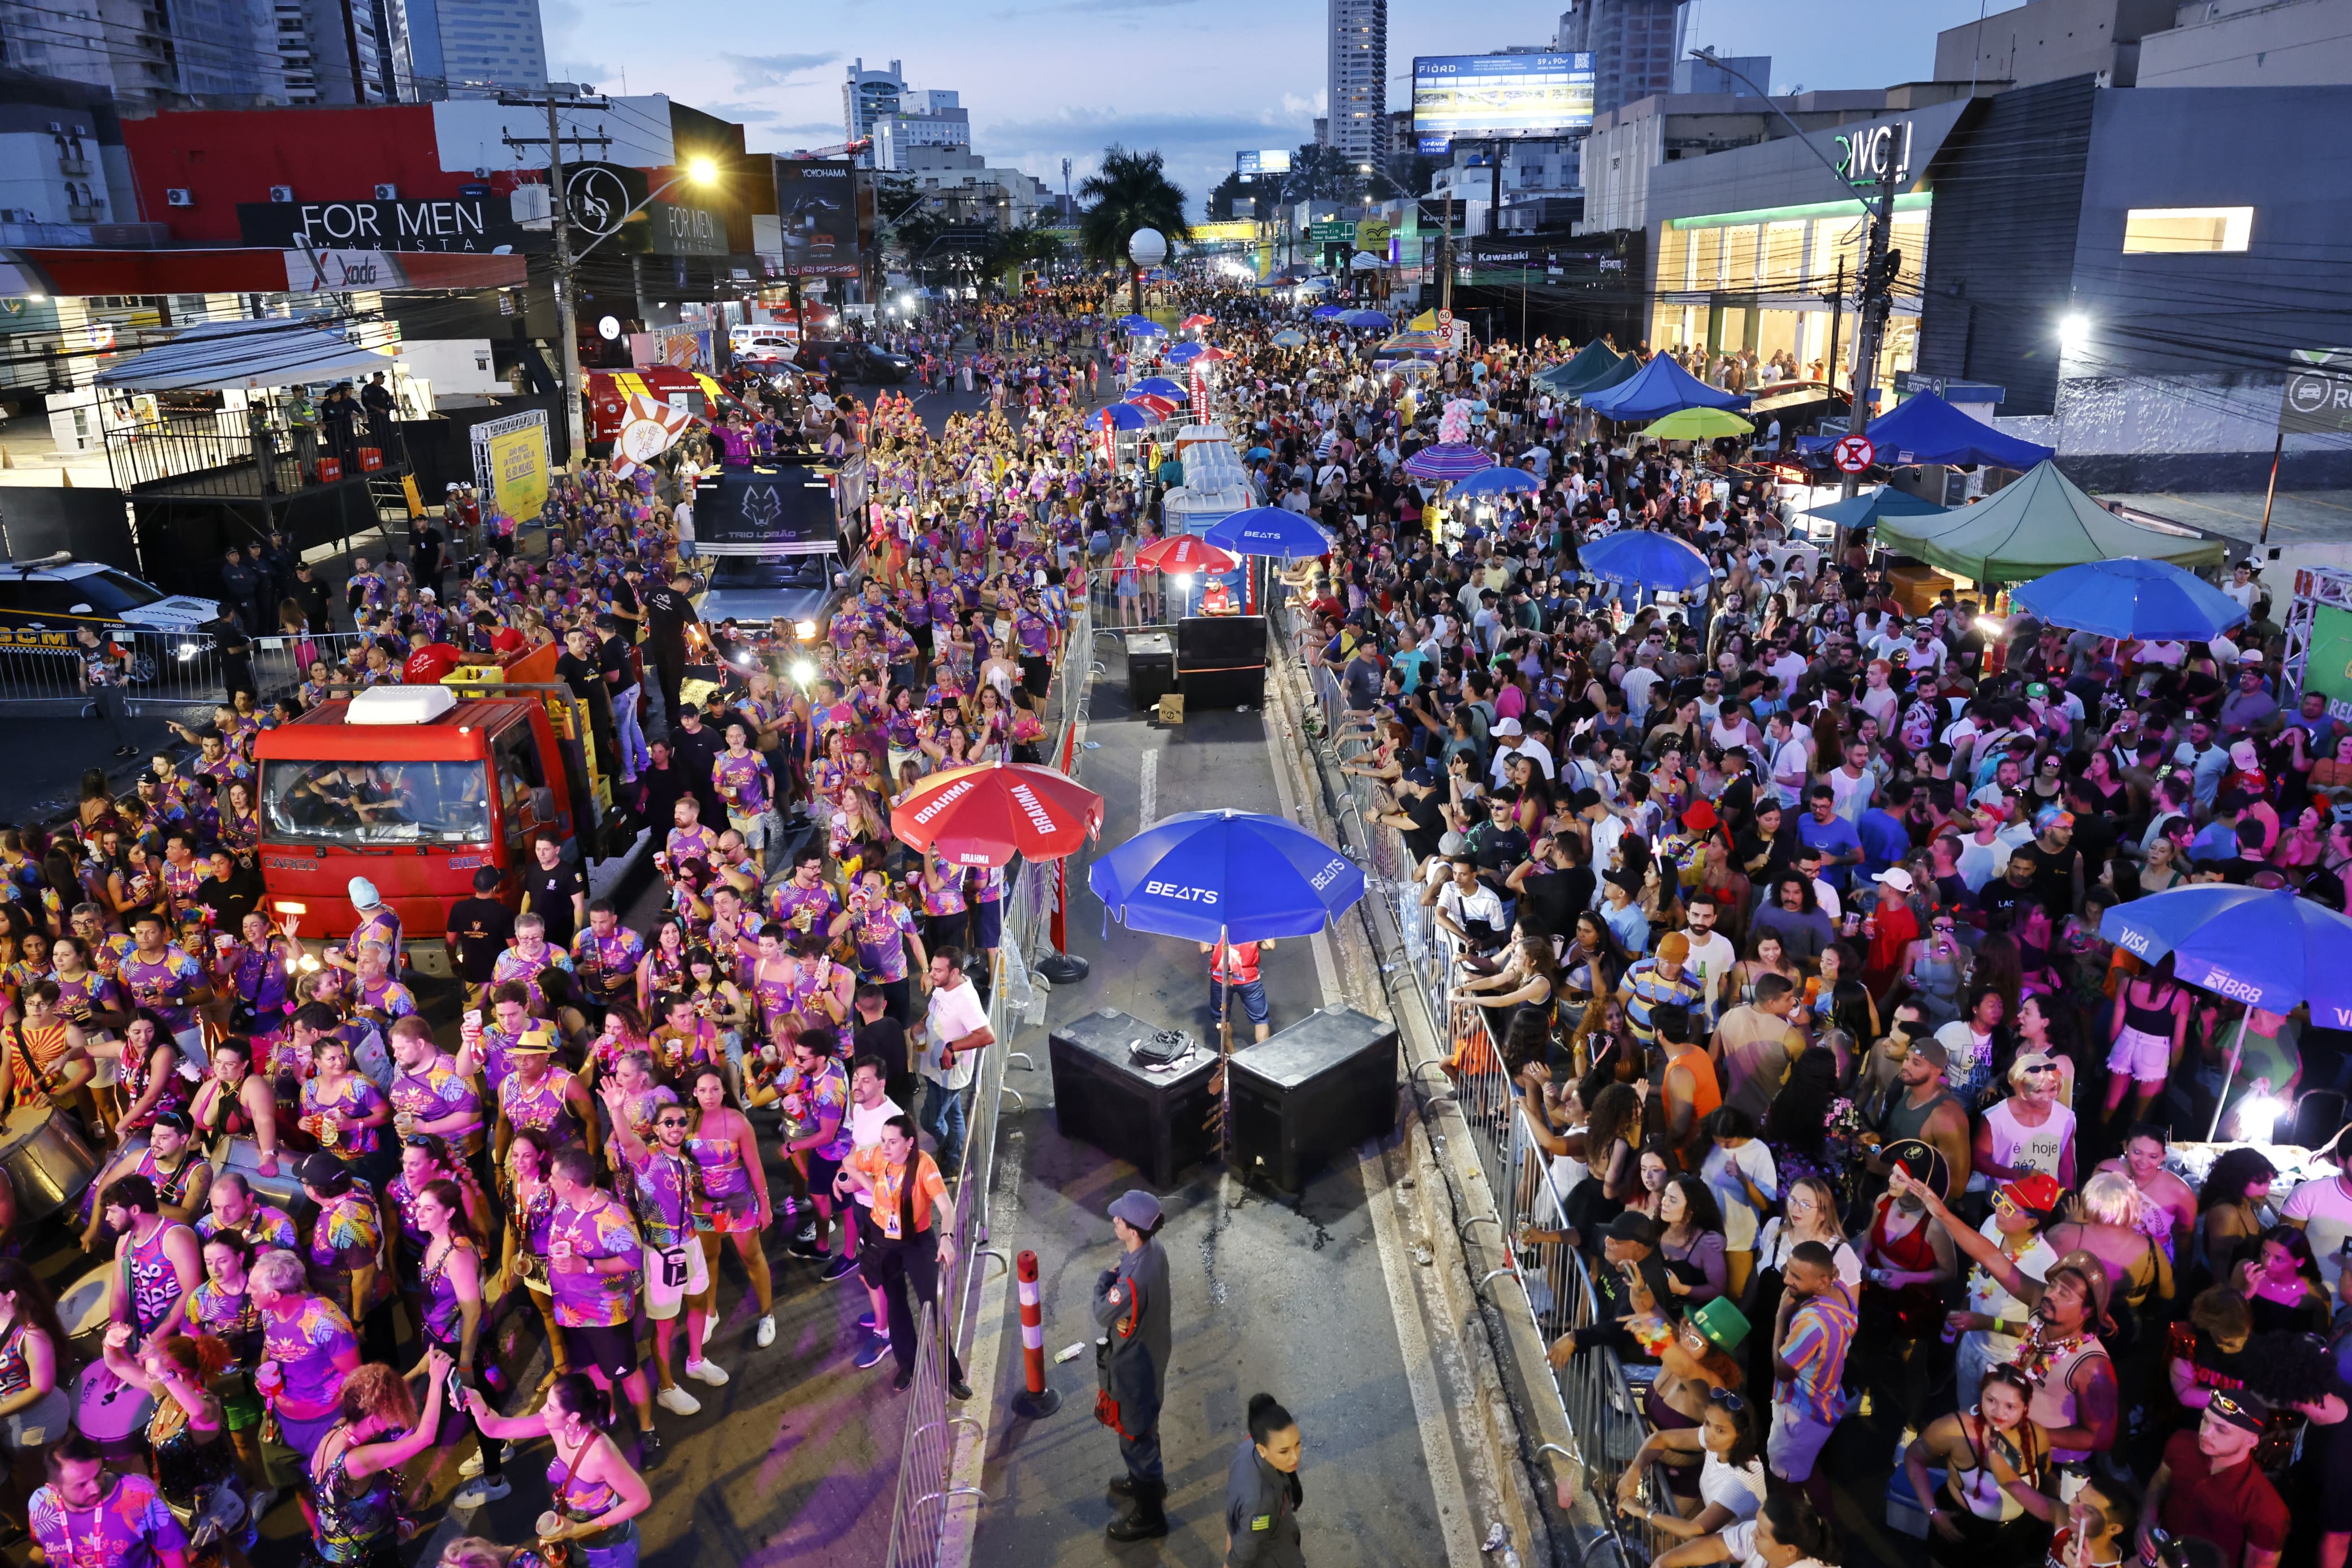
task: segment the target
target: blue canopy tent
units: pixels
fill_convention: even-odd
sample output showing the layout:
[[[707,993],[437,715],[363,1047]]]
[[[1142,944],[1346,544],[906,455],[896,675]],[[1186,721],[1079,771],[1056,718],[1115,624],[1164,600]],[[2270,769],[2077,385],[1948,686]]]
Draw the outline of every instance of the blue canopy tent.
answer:
[[[1584,408],[1614,422],[1645,423],[1683,409],[1699,407],[1736,410],[1748,406],[1748,397],[1711,387],[1693,377],[1668,355],[1662,353],[1651,358],[1636,373],[1618,386],[1580,394]]]
[[[1808,510],[1803,516],[1822,518],[1845,530],[1855,531],[1873,526],[1881,517],[1924,517],[1940,514],[1945,508],[1910,494],[1887,486]]]
[[[1533,379],[1556,393],[1575,393],[1614,383],[1604,379],[1628,357],[1620,355],[1606,343],[1597,339],[1591,340],[1570,360],[1541,371]],[[1638,361],[1625,372],[1629,375],[1638,368]]]
[[[1865,433],[1876,450],[1878,463],[1896,465],[1934,464],[1959,466],[1991,465],[2024,472],[2055,455],[2053,449],[2006,434],[1964,413],[1933,392],[1925,391],[1912,394],[1890,412],[1869,423]]]

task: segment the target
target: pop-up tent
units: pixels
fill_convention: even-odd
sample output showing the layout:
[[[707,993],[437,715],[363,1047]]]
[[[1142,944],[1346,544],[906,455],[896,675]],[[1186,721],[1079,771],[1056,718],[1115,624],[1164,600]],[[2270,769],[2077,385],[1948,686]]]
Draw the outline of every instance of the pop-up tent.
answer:
[[[1875,528],[1881,544],[1974,581],[2001,584],[2028,581],[2059,569],[2087,561],[2129,557],[2165,560],[2189,570],[2219,564],[2226,554],[2221,541],[2146,526],[2112,513],[2068,480],[2052,461],[2043,461],[1990,499],[1978,505],[1927,517],[1878,516]]]
[[[1989,465],[2023,472],[2054,455],[2054,449],[2008,435],[1962,412],[1932,392],[1923,391],[1911,395],[1887,413],[1871,422],[1865,431],[1882,465],[1933,464],[1960,466]]]
[[[1600,339],[1591,340],[1567,361],[1540,372],[1534,380],[1558,393],[1577,393],[1617,383],[1605,379],[1624,359]]]
[[[1580,401],[1588,411],[1612,421],[1646,423],[1684,408],[1703,407],[1737,410],[1748,406],[1748,397],[1706,385],[1689,374],[1669,355],[1660,352],[1621,384],[1582,394]]]
[[[254,390],[357,380],[394,366],[391,355],[360,346],[342,333],[299,319],[205,322],[193,326],[168,342],[103,368],[95,379],[101,388],[157,392]]]

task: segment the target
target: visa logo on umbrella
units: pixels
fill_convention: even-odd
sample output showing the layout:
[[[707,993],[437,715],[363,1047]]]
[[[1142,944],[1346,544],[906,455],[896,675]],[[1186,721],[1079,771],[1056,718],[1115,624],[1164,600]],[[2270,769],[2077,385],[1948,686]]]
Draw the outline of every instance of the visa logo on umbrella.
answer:
[[[1190,887],[1167,882],[1154,880],[1145,882],[1141,891],[1145,895],[1212,904],[1218,903],[1218,893],[1213,889]]]

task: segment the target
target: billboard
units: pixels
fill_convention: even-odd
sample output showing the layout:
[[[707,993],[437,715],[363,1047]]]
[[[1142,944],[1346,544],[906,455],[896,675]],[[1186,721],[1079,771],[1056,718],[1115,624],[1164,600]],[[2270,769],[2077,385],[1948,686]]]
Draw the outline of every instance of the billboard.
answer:
[[[2294,350],[2284,390],[2279,426],[2282,434],[2336,434],[2352,433],[2352,351],[2338,350]]]
[[[1261,174],[1284,174],[1291,172],[1293,154],[1287,150],[1260,150],[1236,152],[1235,172],[1244,182]]]
[[[521,523],[537,518],[544,508],[549,488],[550,444],[548,414],[542,409],[478,423],[470,432],[474,471],[478,486],[498,513]]]
[[[846,161],[778,160],[774,164],[780,226],[781,276],[808,277],[860,277],[861,204],[853,164]]]
[[[2314,608],[2303,690],[2319,692],[2327,698],[2328,711],[2338,719],[2352,719],[2352,612],[2322,604]]]
[[[1417,137],[1439,133],[1467,136],[1538,137],[1591,127],[1594,114],[1595,89],[1592,57],[1588,52],[1415,57],[1412,67],[1414,130]]]
[[[840,533],[833,489],[825,469],[805,465],[775,467],[726,468],[697,483],[694,512],[696,541],[703,555],[771,557],[831,553],[840,547]]]
[[[246,246],[298,252],[302,249],[494,254],[552,248],[551,235],[527,231],[513,220],[510,199],[504,194],[445,198],[236,204],[240,236]]]

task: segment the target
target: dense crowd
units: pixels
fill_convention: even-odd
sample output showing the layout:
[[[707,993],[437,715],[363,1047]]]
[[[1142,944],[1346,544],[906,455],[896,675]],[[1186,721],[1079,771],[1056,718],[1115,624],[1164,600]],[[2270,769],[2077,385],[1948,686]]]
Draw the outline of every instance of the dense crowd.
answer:
[[[791,385],[743,371],[709,427],[634,473],[594,461],[556,481],[545,516],[521,528],[460,485],[401,560],[358,559],[337,591],[282,551],[233,560],[236,612],[310,643],[302,686],[265,706],[229,665],[230,700],[119,796],[94,772],[71,822],[0,834],[0,983],[7,993],[0,1094],[13,1111],[63,1122],[100,1151],[100,1167],[67,1229],[26,1222],[0,1181],[9,1252],[79,1243],[111,1268],[94,1339],[78,1346],[34,1270],[0,1257],[0,1427],[16,1467],[4,1506],[55,1563],[93,1568],[239,1561],[276,1500],[299,1501],[316,1563],[390,1565],[417,1509],[444,1502],[465,1518],[508,1495],[515,1449],[546,1439],[554,1510],[520,1548],[467,1537],[446,1563],[633,1563],[662,1411],[685,1416],[730,1377],[717,1357],[725,1254],[739,1259],[752,1350],[777,1337],[769,1237],[821,1280],[864,1286],[854,1361],[913,1376],[917,1315],[954,1259],[947,1184],[962,1165],[965,1094],[991,1036],[983,996],[1007,888],[1003,869],[940,864],[892,836],[890,800],[940,768],[1040,754],[1048,689],[1082,597],[1085,535],[1138,506],[1078,427],[1101,368],[1093,295],[1074,292],[970,308],[908,340],[927,385],[955,378],[988,401],[929,428],[905,389],[861,399],[818,365]],[[519,895],[489,867],[447,913],[446,956],[461,993],[417,978],[398,915],[363,877],[350,885],[358,929],[321,947],[260,897],[256,737],[341,695],[554,650],[628,823],[650,829],[661,915],[635,930],[556,840],[537,842]],[[702,623],[694,608],[691,501],[698,472],[795,454],[863,469],[866,500],[846,522],[857,570],[816,625]],[[300,809],[360,822],[401,809],[399,770],[354,762],[310,770]],[[93,1432],[73,1398],[78,1350],[122,1389],[123,1429]],[[546,1374],[536,1389],[509,1385],[543,1335]]]
[[[1715,452],[1613,438],[1537,379],[1570,345],[1467,345],[1416,366],[1355,334],[1232,294],[1201,301],[1243,361],[1223,367],[1224,406],[1269,501],[1318,517],[1338,548],[1291,579],[1292,604],[1341,738],[1407,852],[1454,1029],[1450,1071],[1466,1090],[1508,1082],[1557,1202],[1555,1220],[1515,1239],[1581,1253],[1600,1320],[1559,1342],[1556,1364],[1613,1354],[1632,1373],[1651,1433],[1617,1500],[1674,1563],[1835,1557],[1828,1476],[1892,1437],[1938,1563],[2110,1563],[2138,1553],[2266,1568],[2294,1541],[2335,1568],[2352,1536],[2346,1244],[2352,1239],[2352,1143],[2331,1100],[2304,1126],[2296,1096],[2352,1082],[2344,1034],[2192,988],[2102,939],[2108,908],[2194,882],[2284,886],[2341,911],[2352,867],[2352,731],[2281,683],[2282,604],[2242,566],[2221,584],[2250,614],[2228,635],[2191,643],[2113,640],[2037,622],[1957,582],[1927,591],[1894,578],[1863,538],[1819,545],[1793,522],[1772,473]],[[1682,538],[1713,567],[1706,592],[1661,603],[1580,572],[1580,547],[1631,528]],[[1413,455],[1442,438],[1525,473],[1522,490],[1465,502],[1409,471]],[[2274,1121],[2316,1148],[2266,1154]]]

